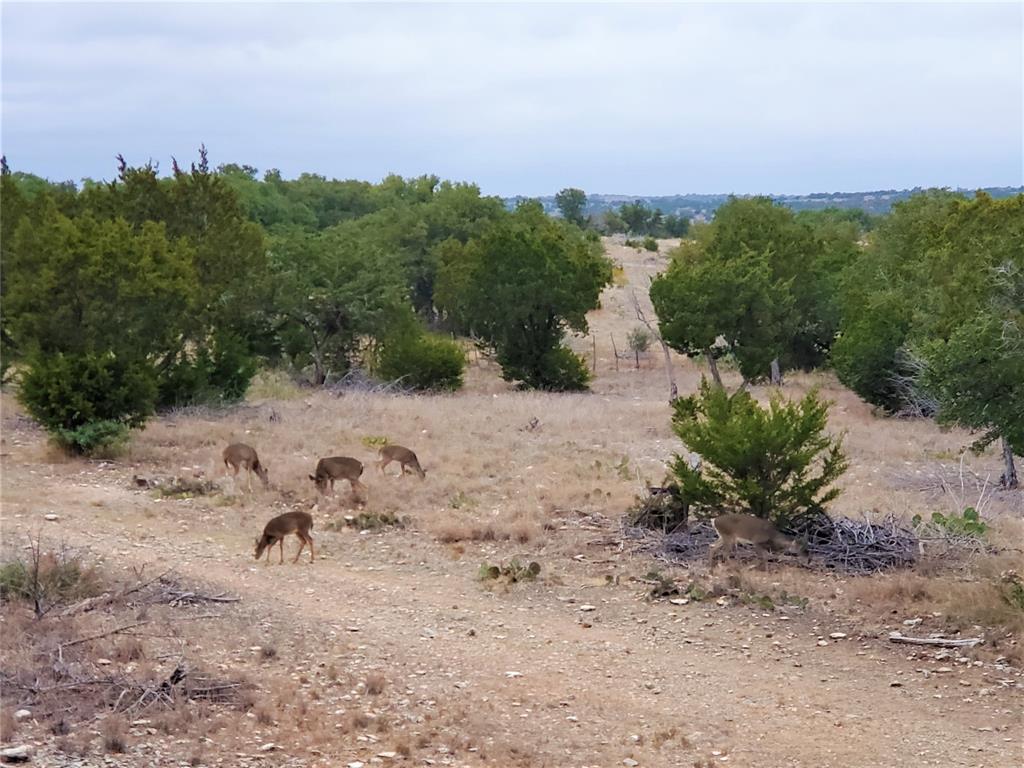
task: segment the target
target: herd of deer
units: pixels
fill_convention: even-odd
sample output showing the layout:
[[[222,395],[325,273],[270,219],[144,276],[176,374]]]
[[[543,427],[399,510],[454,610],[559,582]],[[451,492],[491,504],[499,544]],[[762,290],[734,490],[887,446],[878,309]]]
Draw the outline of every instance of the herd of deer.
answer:
[[[266,524],[262,536],[257,538],[255,544],[255,559],[259,559],[266,549],[268,564],[274,544],[280,544],[280,562],[283,563],[284,538],[294,533],[300,540],[300,548],[292,562],[296,562],[307,544],[310,550],[311,563],[315,558],[314,545],[311,533],[314,518],[306,511],[292,511],[273,518]],[[326,495],[328,487],[333,495],[335,481],[347,480],[354,492],[363,494],[367,487],[360,481],[364,468],[363,463],[357,459],[344,455],[319,459],[314,474],[308,475],[320,493]],[[262,464],[255,449],[244,443],[234,443],[224,449],[222,456],[226,471],[232,471],[236,479],[241,469],[247,472],[248,487],[251,492],[253,472],[258,476],[266,489],[269,485],[267,466]],[[377,465],[382,475],[389,464],[396,462],[400,465],[402,476],[410,469],[424,479],[426,475],[413,451],[395,444],[387,444],[379,450]]]
[[[710,547],[709,562],[713,568],[723,553],[730,557],[739,543],[752,545],[764,564],[770,551],[780,550],[797,555],[809,562],[809,554],[803,541],[782,533],[768,520],[750,515],[730,513],[718,516],[712,522],[719,539]],[[297,562],[304,548],[309,545],[311,563],[315,560],[314,545],[311,533],[314,518],[306,511],[291,511],[273,518],[266,524],[262,536],[256,539],[254,556],[258,561],[266,550],[268,565],[273,545],[278,544],[280,549],[280,564],[284,561],[284,539],[293,533],[300,539],[300,547],[292,562]],[[354,492],[363,493],[366,487],[360,480],[364,468],[362,462],[352,457],[339,456],[319,459],[314,474],[308,475],[320,493],[326,495],[328,486],[333,494],[335,480],[348,480]],[[265,488],[269,485],[267,470],[252,447],[241,443],[234,443],[225,448],[222,455],[226,470],[233,472],[236,479],[241,468],[248,474],[248,486],[251,491],[253,472],[259,477]],[[426,474],[413,450],[390,443],[380,448],[377,465],[382,474],[389,463],[398,462],[403,476],[410,467],[423,480]]]

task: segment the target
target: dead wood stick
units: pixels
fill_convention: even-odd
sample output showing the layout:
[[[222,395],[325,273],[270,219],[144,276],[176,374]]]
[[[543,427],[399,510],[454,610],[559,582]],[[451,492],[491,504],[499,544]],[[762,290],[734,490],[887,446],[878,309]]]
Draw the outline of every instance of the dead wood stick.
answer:
[[[126,631],[130,629],[148,624],[148,620],[125,625],[106,632],[64,643],[59,646],[60,651],[67,647],[70,647],[95,640]]]
[[[890,642],[903,643],[917,645],[926,645],[944,647],[972,647],[983,642],[983,638],[946,639],[944,638],[917,638],[905,636],[898,632],[890,632],[889,637]]]

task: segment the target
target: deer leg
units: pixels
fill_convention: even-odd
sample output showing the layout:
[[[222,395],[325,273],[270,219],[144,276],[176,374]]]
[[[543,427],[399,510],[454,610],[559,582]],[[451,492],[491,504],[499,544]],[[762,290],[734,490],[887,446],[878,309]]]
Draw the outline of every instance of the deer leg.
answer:
[[[251,466],[247,466],[248,490],[251,494],[252,490],[252,470]]]
[[[759,556],[760,560],[760,565],[761,569],[767,570],[767,557],[768,551],[766,547],[762,546],[755,546],[755,550],[756,550]]]
[[[279,545],[280,555],[279,564],[283,564],[283,549],[284,537],[282,536],[278,541]]]
[[[300,547],[296,554],[296,555],[292,562],[296,564],[298,560],[301,553],[306,546],[306,542],[304,538],[301,534],[296,534],[300,541]]]
[[[306,535],[308,542],[310,550],[311,558],[311,563],[315,561],[314,544],[313,539],[311,535],[307,531]]]
[[[382,459],[377,463],[381,474],[383,475],[387,473],[385,473],[385,467],[389,465],[391,461],[390,459]]]

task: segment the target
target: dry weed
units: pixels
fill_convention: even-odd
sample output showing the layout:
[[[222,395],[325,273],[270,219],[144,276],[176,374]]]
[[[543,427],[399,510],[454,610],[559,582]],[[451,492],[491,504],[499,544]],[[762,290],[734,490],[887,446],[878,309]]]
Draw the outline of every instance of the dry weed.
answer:
[[[386,685],[386,679],[384,675],[378,672],[368,673],[364,684],[366,694],[372,696],[377,696],[384,692]]]
[[[113,753],[123,753],[127,748],[127,724],[125,718],[120,715],[110,715],[103,720],[100,729],[103,747],[105,751]]]
[[[11,742],[18,729],[18,724],[10,708],[4,707],[0,713],[0,741],[7,743]]]

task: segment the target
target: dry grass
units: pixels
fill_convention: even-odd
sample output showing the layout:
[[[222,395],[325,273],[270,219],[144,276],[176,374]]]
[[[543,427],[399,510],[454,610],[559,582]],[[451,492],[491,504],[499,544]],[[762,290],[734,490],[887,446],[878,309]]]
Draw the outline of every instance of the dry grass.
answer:
[[[385,676],[378,672],[374,672],[367,675],[364,684],[365,693],[370,696],[379,696],[385,689],[387,682]]]
[[[115,753],[122,753],[126,751],[127,745],[127,724],[123,716],[119,715],[110,715],[103,720],[101,726],[101,734],[103,747],[106,752]]]

